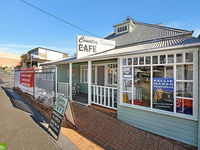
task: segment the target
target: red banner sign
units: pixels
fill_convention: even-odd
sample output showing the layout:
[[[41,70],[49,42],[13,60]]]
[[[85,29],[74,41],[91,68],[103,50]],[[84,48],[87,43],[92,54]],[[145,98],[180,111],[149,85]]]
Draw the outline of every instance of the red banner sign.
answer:
[[[27,68],[29,69],[25,69],[21,70],[20,77],[20,82],[21,86],[31,88],[33,88],[34,84],[34,69],[32,68]]]

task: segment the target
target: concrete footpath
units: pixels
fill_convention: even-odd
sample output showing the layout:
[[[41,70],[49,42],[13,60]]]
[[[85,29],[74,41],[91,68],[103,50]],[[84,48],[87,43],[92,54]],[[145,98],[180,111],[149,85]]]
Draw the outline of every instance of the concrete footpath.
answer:
[[[39,122],[37,121],[42,121],[43,117],[39,115],[36,111],[25,103],[23,103],[23,100],[18,97],[16,101],[18,101],[17,103],[21,106],[23,106],[26,110],[25,111],[14,107],[13,106],[9,98],[6,94],[4,90],[0,87],[0,143],[5,143],[7,146],[7,150],[57,150],[61,149],[66,150],[75,150],[78,148],[77,147],[73,145],[70,141],[61,134],[59,140],[55,141],[42,127],[37,124]],[[9,93],[12,97],[15,96],[12,90],[9,91]],[[45,124],[45,122],[42,123]]]

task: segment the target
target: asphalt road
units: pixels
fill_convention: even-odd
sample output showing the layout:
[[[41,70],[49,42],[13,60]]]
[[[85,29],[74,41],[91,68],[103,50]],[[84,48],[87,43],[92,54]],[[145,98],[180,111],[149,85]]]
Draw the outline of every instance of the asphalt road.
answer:
[[[59,149],[66,150],[77,150],[78,148],[67,139],[64,135],[60,134],[59,140],[57,141],[50,136],[47,131],[48,123],[44,118],[19,95],[14,92],[12,88],[14,84],[13,77],[13,73],[5,71],[0,71],[0,143],[5,143],[8,150],[61,150]]]
[[[4,86],[8,87],[12,87],[14,84],[14,72],[10,71],[6,71],[0,70],[0,84],[1,88],[2,86],[6,87]]]

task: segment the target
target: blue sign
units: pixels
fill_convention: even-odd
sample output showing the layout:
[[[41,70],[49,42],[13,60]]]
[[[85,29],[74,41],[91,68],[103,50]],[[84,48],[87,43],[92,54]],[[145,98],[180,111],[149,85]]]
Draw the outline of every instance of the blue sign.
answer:
[[[174,92],[174,79],[172,78],[153,78],[153,90],[159,89],[159,88],[163,90],[163,91]]]

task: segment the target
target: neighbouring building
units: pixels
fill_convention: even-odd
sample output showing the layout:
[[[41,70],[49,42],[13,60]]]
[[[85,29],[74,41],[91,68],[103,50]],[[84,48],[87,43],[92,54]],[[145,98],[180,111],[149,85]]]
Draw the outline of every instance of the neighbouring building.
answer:
[[[125,21],[114,26],[114,31],[103,39],[115,41],[116,43],[114,48],[103,51],[98,51],[97,48],[98,43],[106,43],[111,46],[112,43],[94,38],[90,38],[85,36],[78,37],[77,42],[77,53],[89,53],[83,57],[79,57],[67,58],[56,62],[43,64],[41,66],[51,65],[53,64],[57,66],[57,79],[58,83],[57,92],[64,94],[74,101],[88,105],[97,105],[115,110],[117,111],[117,118],[131,125],[150,132],[185,143],[198,147],[200,150],[200,107],[199,96],[200,92],[199,83],[199,61],[200,39],[192,36],[193,32],[185,30],[172,28],[161,25],[157,25],[138,22],[128,17]]]
[[[13,54],[4,52],[0,52],[0,67],[4,67],[13,68],[19,65],[20,65],[20,55]]]
[[[38,48],[35,48],[27,52],[28,53],[21,56],[22,60],[21,59],[22,66],[23,68],[34,67],[39,67],[40,64],[43,63],[52,61],[62,59],[68,57],[68,54],[66,53],[61,52],[54,50],[49,49],[40,47],[36,47]]]

